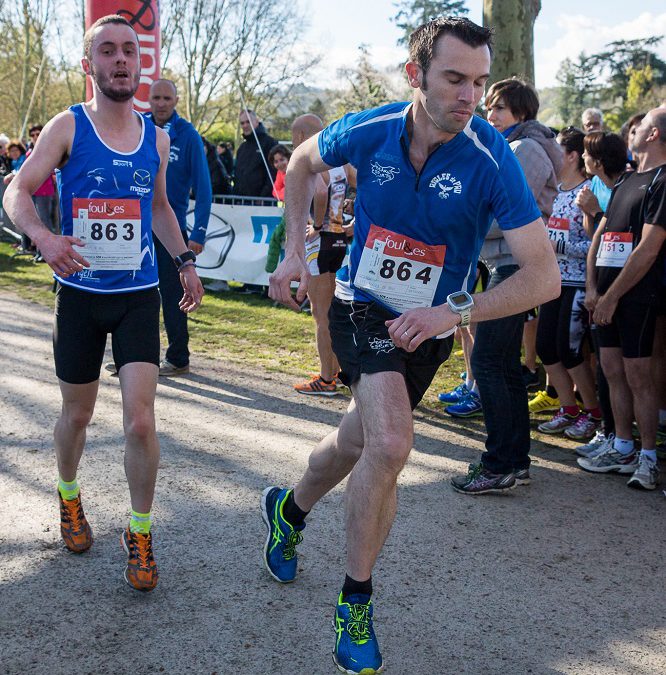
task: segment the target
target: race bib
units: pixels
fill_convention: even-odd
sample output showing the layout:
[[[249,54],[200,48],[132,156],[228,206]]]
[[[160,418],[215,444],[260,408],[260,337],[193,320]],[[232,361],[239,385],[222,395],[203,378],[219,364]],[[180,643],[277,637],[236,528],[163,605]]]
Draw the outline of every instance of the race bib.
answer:
[[[140,201],[136,199],[74,198],[72,203],[73,217],[73,235],[85,242],[85,247],[75,247],[91,264],[91,270],[125,270],[132,271],[140,269],[142,257],[141,250],[141,218]]]
[[[402,313],[412,308],[432,306],[438,284],[443,270],[446,250],[446,245],[428,245],[406,236],[382,228],[373,224],[370,229],[353,282],[355,286],[366,291],[397,313]]]
[[[631,232],[607,232],[603,234],[597,256],[596,262],[598,267],[624,267],[627,260],[633,249],[633,236]]]
[[[549,239],[555,242],[556,246],[556,252],[559,254],[563,254],[565,246],[569,241],[570,223],[569,219],[551,216],[548,221],[547,227]]]

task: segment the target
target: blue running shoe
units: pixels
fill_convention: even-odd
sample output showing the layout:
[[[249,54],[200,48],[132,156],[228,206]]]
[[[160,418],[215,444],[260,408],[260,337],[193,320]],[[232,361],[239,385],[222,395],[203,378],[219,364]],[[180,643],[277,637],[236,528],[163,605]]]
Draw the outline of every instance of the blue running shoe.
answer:
[[[338,600],[334,621],[334,626],[336,633],[336,640],[333,659],[339,670],[350,675],[372,675],[383,671],[383,663],[373,626],[373,606],[368,595],[350,595],[345,602],[341,593]]]
[[[443,392],[438,395],[438,399],[443,403],[450,404],[455,404],[461,402],[470,392],[465,383],[463,382],[450,392]]]
[[[453,417],[464,418],[482,415],[483,411],[480,396],[471,390],[466,397],[457,404],[451,405],[445,408],[445,412]]]
[[[297,556],[295,548],[303,539],[301,532],[305,527],[305,523],[299,527],[294,527],[283,518],[283,505],[291,490],[274,487],[267,487],[262,494],[261,503],[262,517],[267,528],[268,532],[264,550],[264,559],[266,567],[273,578],[279,582],[284,583],[292,582],[295,578],[297,569]]]

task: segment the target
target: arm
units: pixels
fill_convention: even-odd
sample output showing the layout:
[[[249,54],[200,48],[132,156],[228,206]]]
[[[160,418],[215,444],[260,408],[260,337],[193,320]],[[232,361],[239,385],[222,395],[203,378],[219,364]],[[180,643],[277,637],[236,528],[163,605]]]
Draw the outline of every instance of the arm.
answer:
[[[560,274],[556,258],[540,218],[524,226],[502,232],[512,253],[520,268],[516,273],[493,289],[474,296],[475,305],[472,311],[472,322],[486,321],[516,314],[553,299],[560,293]],[[386,322],[393,342],[407,351],[414,351],[424,340],[449,331],[460,323],[460,315],[453,312],[445,304],[431,308],[420,308],[406,312],[396,319]]]
[[[194,225],[188,244],[188,248],[198,255],[202,252],[207,228],[210,217],[212,198],[212,190],[209,170],[202,141],[198,133],[192,129],[190,148],[189,166],[192,177],[192,185],[195,196]]]
[[[184,244],[179,225],[175,215],[168,201],[166,189],[166,168],[168,164],[170,145],[169,137],[162,129],[157,128],[156,143],[161,162],[155,181],[153,200],[153,230],[173,259],[184,252]],[[184,295],[180,302],[181,311],[188,312],[194,311],[200,304],[203,294],[203,289],[194,265],[187,265],[180,271],[180,278],[184,291]]]
[[[33,193],[43,184],[56,167],[63,166],[70,153],[74,134],[75,124],[73,115],[67,111],[51,119],[41,132],[45,140],[38,144],[6,190],[3,201],[4,207],[13,223],[33,241],[52,270],[62,277],[67,277],[90,265],[81,254],[74,250],[72,245],[83,246],[83,242],[76,237],[55,235],[43,224],[37,214],[32,198]]]
[[[306,241],[310,242],[318,236],[322,230],[326,214],[326,210],[328,205],[328,185],[322,173],[317,178],[313,203],[314,223],[307,227]]]
[[[610,323],[619,301],[622,297],[642,279],[655,262],[660,251],[666,240],[666,228],[657,225],[645,224],[643,228],[641,240],[629,256],[619,275],[610,286],[604,295],[600,296],[597,300],[593,318],[596,323],[603,325]]]
[[[287,224],[286,235],[286,254],[284,259],[270,278],[269,297],[297,311],[306,294],[310,275],[304,262],[305,244],[305,229],[303,224],[307,222],[310,207],[317,183],[318,174],[332,168],[323,162],[318,147],[318,134],[298,146],[291,158],[286,172],[285,215]],[[291,296],[290,285],[292,281],[300,281],[295,301]]]
[[[605,229],[606,219],[604,218],[595,232],[587,255],[586,266],[586,295],[584,304],[588,311],[593,312],[598,301],[596,264],[596,258],[603,233]]]

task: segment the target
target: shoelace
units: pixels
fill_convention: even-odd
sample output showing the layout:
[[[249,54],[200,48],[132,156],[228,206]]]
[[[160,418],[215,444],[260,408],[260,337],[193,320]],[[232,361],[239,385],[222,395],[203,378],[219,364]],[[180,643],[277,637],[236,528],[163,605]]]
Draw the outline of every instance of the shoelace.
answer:
[[[371,635],[371,620],[369,614],[370,605],[364,604],[355,604],[350,606],[350,617],[347,622],[347,631],[353,641],[358,644],[363,643],[370,639]]]
[[[148,568],[152,559],[152,545],[151,538],[148,536],[130,532],[129,541],[130,556],[138,560],[140,567]]]
[[[482,472],[483,468],[480,462],[479,464],[470,464],[468,470],[468,474],[467,476],[468,480],[473,480],[479,476]]]
[[[65,522],[71,523],[75,532],[83,529],[83,522],[85,517],[83,511],[81,500],[77,498],[76,505],[63,500],[64,508],[64,518]]]
[[[288,537],[286,541],[284,549],[283,554],[284,559],[289,560],[293,558],[296,554],[295,547],[302,542],[303,536],[301,532],[297,531],[292,531]]]

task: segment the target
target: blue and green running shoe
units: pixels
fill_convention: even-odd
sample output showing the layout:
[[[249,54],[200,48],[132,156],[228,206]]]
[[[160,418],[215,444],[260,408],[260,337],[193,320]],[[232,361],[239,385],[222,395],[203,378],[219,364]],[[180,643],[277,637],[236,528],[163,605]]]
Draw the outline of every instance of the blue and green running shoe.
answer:
[[[268,487],[263,491],[261,501],[262,516],[268,531],[266,542],[264,548],[264,559],[266,567],[273,578],[279,582],[284,583],[292,582],[295,578],[297,569],[297,556],[295,547],[301,542],[303,537],[301,532],[306,526],[293,527],[283,516],[283,506],[291,490],[274,487]]]
[[[341,593],[338,600],[334,621],[334,626],[336,633],[336,640],[333,659],[339,670],[350,675],[372,675],[383,671],[383,663],[377,639],[374,632],[373,623],[373,606],[368,595],[349,595],[346,602]]]
[[[443,403],[448,404],[454,404],[459,403],[470,393],[465,383],[463,382],[451,391],[447,392],[438,393],[438,400]]]

